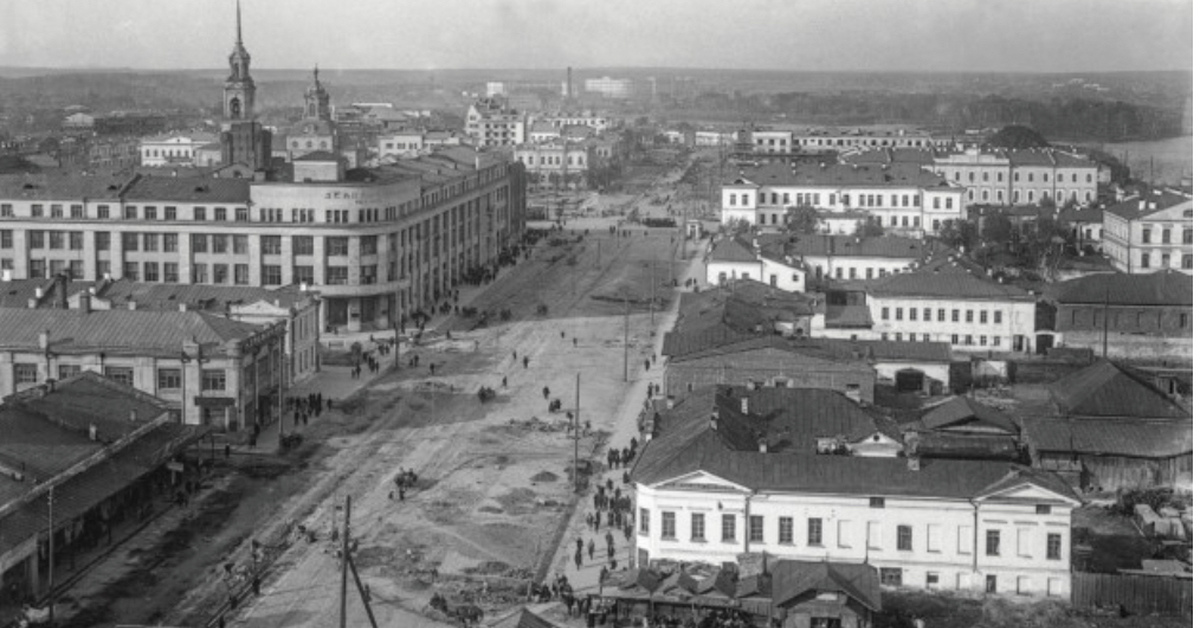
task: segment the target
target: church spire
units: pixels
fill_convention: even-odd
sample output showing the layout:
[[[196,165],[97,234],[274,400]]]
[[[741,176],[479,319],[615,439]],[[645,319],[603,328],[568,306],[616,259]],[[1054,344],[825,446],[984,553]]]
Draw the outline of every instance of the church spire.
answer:
[[[242,28],[241,15],[240,0],[237,0],[236,5],[236,42],[239,46],[242,45]]]

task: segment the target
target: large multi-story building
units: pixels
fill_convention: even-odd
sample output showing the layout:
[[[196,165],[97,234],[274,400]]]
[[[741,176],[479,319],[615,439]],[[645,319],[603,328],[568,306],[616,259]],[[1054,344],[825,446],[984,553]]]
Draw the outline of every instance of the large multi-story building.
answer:
[[[634,94],[634,83],[632,79],[614,78],[603,76],[604,77],[587,79],[584,82],[584,91],[599,94],[602,98],[619,99],[626,99],[631,98]]]
[[[967,205],[1013,205],[1041,203],[1049,199],[1056,206],[1062,206],[1072,200],[1081,205],[1092,203],[1098,198],[1098,187],[1105,175],[1101,165],[1084,156],[1057,149],[988,150],[972,147],[961,150],[932,150],[925,148],[863,146],[843,154],[840,159],[846,163],[862,165],[887,165],[914,164],[942,175],[949,182],[965,189]]]
[[[586,143],[569,143],[561,141],[539,144],[526,144],[516,147],[514,154],[515,162],[524,164],[530,183],[542,187],[556,187],[579,188],[587,185],[586,175],[589,170],[597,165],[598,158],[594,146]]]
[[[639,565],[655,560],[736,562],[741,555],[761,552],[782,558],[864,562],[879,568],[882,585],[1062,597],[1069,596],[1071,584],[1071,511],[1082,503],[1058,477],[1004,461],[928,460],[900,457],[903,447],[885,426],[837,391],[769,387],[754,392],[740,386],[696,390],[655,421],[656,432],[632,470],[636,499],[636,543]]]
[[[1192,240],[1193,236],[1193,200],[1177,194],[1155,191],[1145,197],[1130,199],[1104,209],[1102,233],[1104,253],[1119,271],[1129,273],[1149,273],[1167,269],[1174,269],[1189,274],[1193,272]]]
[[[346,169],[343,157],[319,149],[294,160],[289,176],[226,178],[193,178],[134,175],[119,177],[42,175],[0,176],[0,269],[19,279],[66,275],[73,279],[99,280],[108,277],[162,283],[271,287],[305,283],[321,293],[321,329],[389,329],[405,315],[435,305],[471,269],[494,266],[520,240],[524,223],[525,192],[524,168],[498,153],[480,153],[461,147],[448,147],[439,153],[375,169]],[[270,138],[252,118],[253,82],[248,73],[249,56],[241,45],[239,17],[239,40],[230,58],[233,72],[224,89],[229,130],[222,134],[228,165],[270,166],[257,160],[270,155]]]
[[[1088,158],[1057,149],[987,150],[968,148],[964,151],[940,152],[932,155],[933,169],[949,181],[966,188],[968,204],[998,205],[1036,203],[1049,198],[1057,207],[1072,200],[1079,204],[1089,204],[1097,199],[1100,176],[1100,165]]]
[[[949,183],[940,176],[912,164],[881,165],[833,164],[798,164],[768,163],[741,170],[732,180],[722,186],[721,223],[728,224],[745,221],[753,225],[784,227],[787,223],[789,210],[805,206],[815,208],[827,225],[837,223],[839,218],[853,217],[849,222],[870,219],[890,231],[915,235],[938,232],[943,222],[965,218],[966,211],[964,190]],[[827,226],[829,232],[846,231],[845,227],[831,228]]]
[[[466,136],[472,140],[477,147],[508,146],[526,143],[528,120],[524,114],[507,106],[500,98],[479,99],[470,106],[466,115],[464,129]]]

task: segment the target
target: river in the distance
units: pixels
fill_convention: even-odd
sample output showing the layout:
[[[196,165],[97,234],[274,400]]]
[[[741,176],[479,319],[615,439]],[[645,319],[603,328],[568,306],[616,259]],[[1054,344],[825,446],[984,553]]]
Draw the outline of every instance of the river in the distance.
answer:
[[[1178,186],[1182,177],[1192,176],[1193,137],[1189,135],[1161,140],[1109,143],[1095,146],[1104,150],[1124,162],[1129,166],[1134,177],[1164,185]]]

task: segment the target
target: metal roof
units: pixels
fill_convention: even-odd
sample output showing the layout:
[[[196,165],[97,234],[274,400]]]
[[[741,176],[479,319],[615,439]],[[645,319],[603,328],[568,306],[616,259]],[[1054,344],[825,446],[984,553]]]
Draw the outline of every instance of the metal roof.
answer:
[[[1193,451],[1193,433],[1191,421],[1164,421],[1120,420],[1102,421],[1074,420],[1062,418],[1027,418],[1024,423],[1030,441],[1038,451],[1047,452],[1151,458],[1165,458],[1191,455]]]
[[[1105,273],[1091,275],[1047,286],[1045,295],[1061,304],[1105,304],[1131,306],[1168,306],[1172,305],[1193,306],[1193,277],[1172,269],[1168,269],[1153,273],[1133,275],[1121,273]]]
[[[0,348],[7,350],[41,351],[38,335],[48,331],[51,352],[68,354],[84,354],[102,351],[112,354],[135,355],[177,356],[184,341],[194,338],[199,344],[223,344],[229,341],[246,339],[263,330],[263,326],[240,322],[201,312],[118,310],[84,312],[79,310],[60,310],[0,309]]]
[[[1153,386],[1131,371],[1106,360],[1100,360],[1091,365],[1067,375],[1050,384],[1048,388],[1059,415],[1104,419],[1131,418],[1154,419],[1191,419],[1190,413]]]

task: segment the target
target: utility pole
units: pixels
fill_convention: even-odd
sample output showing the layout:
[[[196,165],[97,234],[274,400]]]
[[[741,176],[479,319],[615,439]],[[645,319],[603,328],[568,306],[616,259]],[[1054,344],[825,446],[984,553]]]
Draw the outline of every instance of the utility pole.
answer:
[[[1105,282],[1105,292],[1103,316],[1103,332],[1102,355],[1103,359],[1107,359],[1108,343],[1109,313],[1110,293],[1110,282]]]
[[[351,499],[349,495],[346,495],[344,521],[342,539],[342,559],[340,601],[339,628],[346,628],[347,624],[347,596],[349,557],[349,532]]]
[[[624,334],[624,366],[623,381],[628,382],[629,380],[628,366],[629,356],[629,311],[628,292],[625,296]]]
[[[55,601],[54,560],[54,538],[55,534],[54,523],[54,486],[51,485],[48,492],[48,578],[49,600],[48,622],[53,627],[55,620],[54,613]]]
[[[652,330],[655,326],[656,306],[656,288],[657,286],[656,271],[657,256],[655,254],[652,258],[651,287],[651,294],[652,296],[650,304],[651,322]]]
[[[574,436],[574,460],[572,476],[573,486],[573,490],[577,492],[579,489],[578,477],[579,469],[578,463],[579,459],[579,441],[580,435],[579,430],[580,422],[580,380],[581,374],[577,372],[576,380],[575,401]]]
[[[355,584],[365,608],[368,618],[372,628],[379,628],[372,610],[367,592],[362,583],[358,573],[356,567],[351,558],[347,555],[346,560],[350,568]]]

